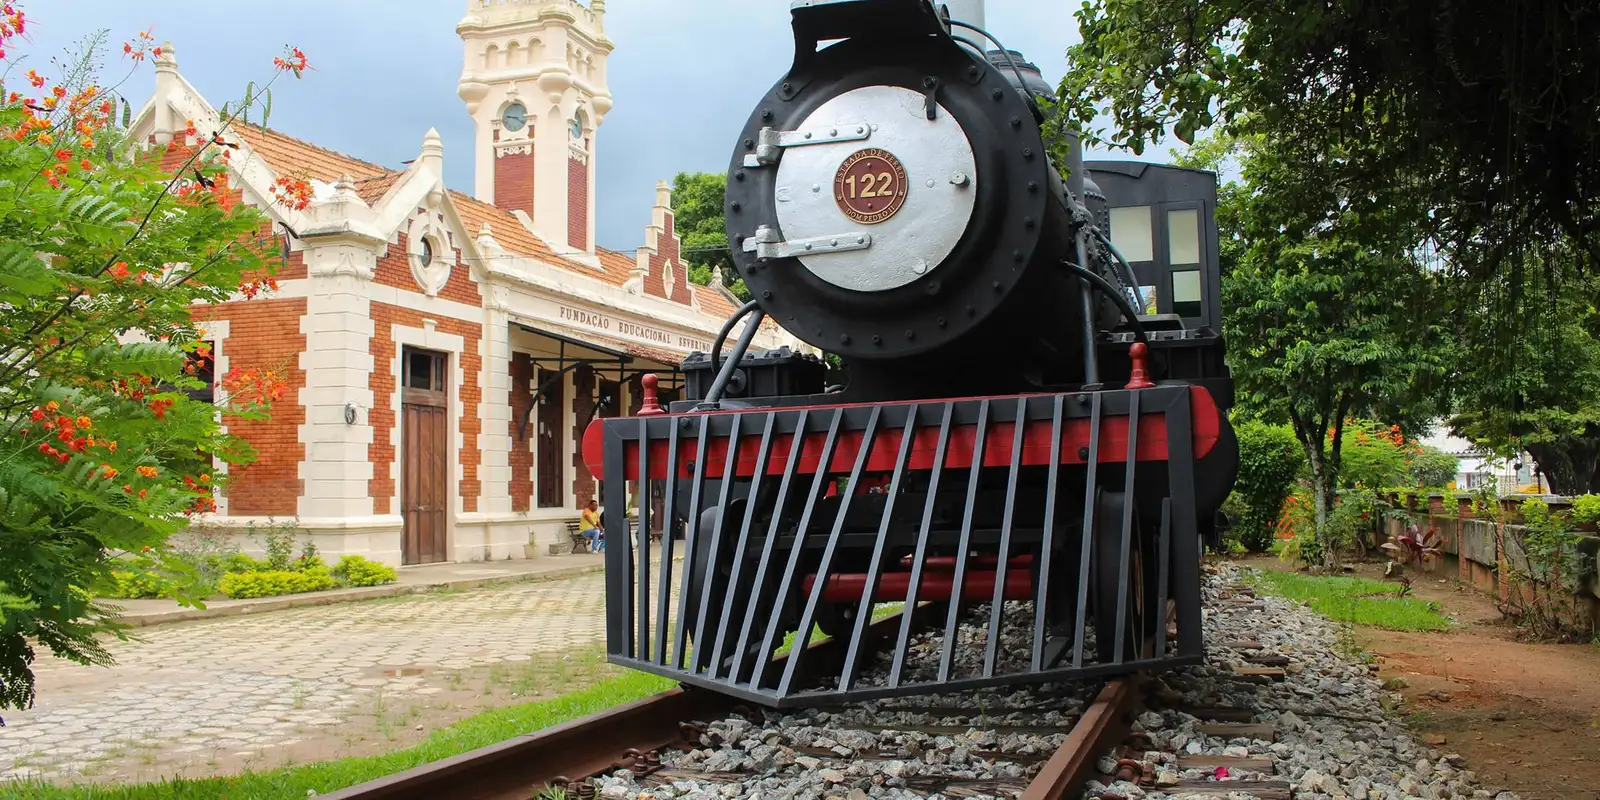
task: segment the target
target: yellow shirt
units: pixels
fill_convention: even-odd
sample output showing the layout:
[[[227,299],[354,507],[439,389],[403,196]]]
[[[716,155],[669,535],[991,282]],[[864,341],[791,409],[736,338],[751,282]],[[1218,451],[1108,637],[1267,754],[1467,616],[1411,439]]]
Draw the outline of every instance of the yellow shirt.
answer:
[[[600,527],[599,516],[596,511],[585,509],[580,516],[585,530]]]

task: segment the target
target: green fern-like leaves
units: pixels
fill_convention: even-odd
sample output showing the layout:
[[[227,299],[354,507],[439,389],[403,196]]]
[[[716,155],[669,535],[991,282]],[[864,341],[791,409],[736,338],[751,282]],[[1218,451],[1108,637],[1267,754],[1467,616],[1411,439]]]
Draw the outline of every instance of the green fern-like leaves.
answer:
[[[85,353],[85,366],[98,373],[118,376],[139,375],[170,375],[182,371],[185,355],[179,348],[164,342],[135,342],[126,344],[107,344],[92,348]]]

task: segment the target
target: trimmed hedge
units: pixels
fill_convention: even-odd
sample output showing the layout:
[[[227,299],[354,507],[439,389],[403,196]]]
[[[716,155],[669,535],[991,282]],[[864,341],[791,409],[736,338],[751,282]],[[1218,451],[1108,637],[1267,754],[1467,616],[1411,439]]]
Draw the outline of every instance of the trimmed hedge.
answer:
[[[221,580],[220,591],[229,598],[240,599],[265,597],[333,589],[336,583],[326,567],[314,567],[301,571],[286,571],[278,570],[227,574]]]
[[[396,571],[387,565],[372,561],[358,555],[344,555],[332,571],[332,575],[352,587],[376,586],[395,582],[398,578]]]

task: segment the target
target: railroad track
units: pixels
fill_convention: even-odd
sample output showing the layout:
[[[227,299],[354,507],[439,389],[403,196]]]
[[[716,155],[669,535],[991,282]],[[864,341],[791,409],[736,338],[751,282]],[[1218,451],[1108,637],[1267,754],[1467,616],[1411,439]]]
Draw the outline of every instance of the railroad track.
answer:
[[[750,708],[726,696],[685,686],[604,712],[322,796],[326,800],[523,800],[564,795],[569,798],[655,796],[736,797],[759,793],[766,796],[865,797],[859,786],[869,780],[876,797],[987,797],[1035,799],[1077,796],[1104,756],[1124,743],[1141,699],[1138,676],[1115,680],[874,701],[831,708],[784,711]],[[823,640],[808,649],[807,667],[824,670],[842,656],[839,640]],[[897,630],[899,614],[873,624],[882,631]]]

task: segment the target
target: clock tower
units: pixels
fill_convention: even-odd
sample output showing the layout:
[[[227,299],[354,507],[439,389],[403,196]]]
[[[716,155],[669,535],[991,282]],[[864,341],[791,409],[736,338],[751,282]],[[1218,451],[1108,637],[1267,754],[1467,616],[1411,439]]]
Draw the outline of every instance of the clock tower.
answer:
[[[518,214],[554,251],[569,255],[594,254],[595,133],[612,105],[606,83],[605,62],[614,45],[604,36],[605,0],[480,0],[468,0],[468,11],[456,28],[465,45],[465,61],[458,91],[475,123],[475,197]]]

